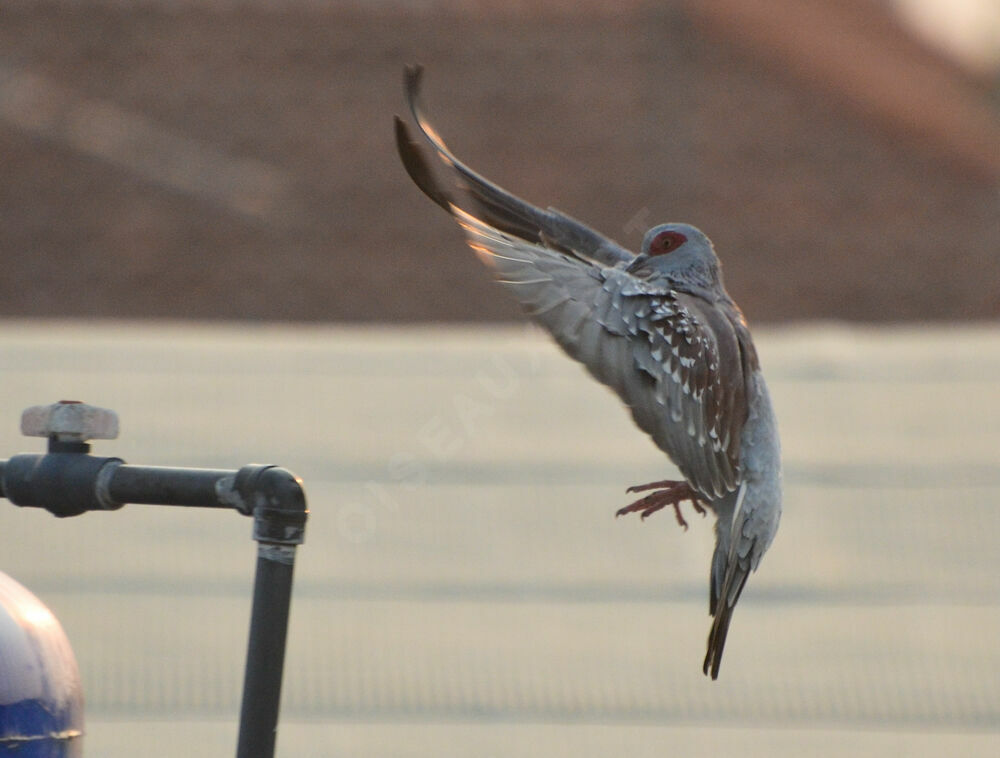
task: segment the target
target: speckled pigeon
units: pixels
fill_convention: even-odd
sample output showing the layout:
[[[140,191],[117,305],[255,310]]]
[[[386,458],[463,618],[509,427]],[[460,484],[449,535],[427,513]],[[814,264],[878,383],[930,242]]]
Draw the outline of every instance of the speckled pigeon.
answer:
[[[671,505],[680,524],[686,527],[679,505],[687,499],[703,515],[707,506],[716,514],[716,546],[711,564],[709,612],[713,617],[703,671],[717,678],[732,613],[751,571],[755,570],[778,530],[781,508],[780,441],[772,406],[745,318],[723,286],[719,262],[709,239],[693,226],[674,222],[653,227],[645,235],[638,255],[559,211],[534,207],[475,173],[454,156],[422,114],[418,99],[422,70],[414,66],[405,70],[405,92],[417,127],[458,187],[455,194],[439,182],[420,144],[412,140],[405,122],[396,117],[396,141],[405,169],[420,189],[455,218],[467,235],[468,243],[536,323],[547,329],[562,349],[623,399],[638,426],[665,452],[683,475],[684,481],[662,481],[629,488],[629,492],[653,491],[616,513],[640,512],[643,517]]]

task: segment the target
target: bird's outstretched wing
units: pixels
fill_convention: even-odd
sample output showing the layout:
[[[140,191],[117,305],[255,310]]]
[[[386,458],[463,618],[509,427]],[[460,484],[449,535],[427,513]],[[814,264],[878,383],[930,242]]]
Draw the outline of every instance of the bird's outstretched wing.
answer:
[[[617,243],[556,209],[543,210],[525,202],[481,176],[455,157],[423,114],[420,100],[421,66],[411,66],[404,70],[404,85],[408,104],[417,126],[442,161],[457,173],[474,203],[477,216],[494,227],[528,241],[546,244],[606,265],[631,262],[635,256]],[[405,123],[396,118],[397,142],[404,165],[413,180],[432,199],[447,210],[452,198],[435,182],[433,173],[417,149],[409,149]]]
[[[636,256],[607,238],[558,211],[536,208],[493,184],[458,161],[424,117],[418,103],[420,69],[407,69],[405,80],[407,96],[419,128],[444,165],[458,175],[461,198],[444,189],[403,121],[396,119],[397,146],[406,170],[421,190],[452,215],[465,230],[469,244],[492,269],[498,281],[514,294],[530,317],[550,332],[560,346],[600,381],[613,389],[629,407],[636,422],[666,452],[692,486],[709,501],[737,489],[739,474],[739,441],[747,410],[744,375],[751,358],[742,345],[740,322],[694,295],[647,282],[625,269]]]

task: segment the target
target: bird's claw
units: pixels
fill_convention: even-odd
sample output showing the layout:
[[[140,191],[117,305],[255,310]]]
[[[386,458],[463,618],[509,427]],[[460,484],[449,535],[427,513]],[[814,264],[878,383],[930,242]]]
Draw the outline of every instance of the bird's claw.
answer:
[[[699,501],[697,493],[684,481],[672,481],[668,480],[641,485],[637,485],[627,488],[627,492],[639,492],[652,489],[657,490],[633,503],[617,510],[615,514],[616,518],[634,512],[640,512],[640,518],[643,522],[648,516],[669,505],[673,507],[678,524],[686,531],[690,528],[680,509],[680,503],[686,500],[691,502],[695,511],[705,517],[706,510]]]

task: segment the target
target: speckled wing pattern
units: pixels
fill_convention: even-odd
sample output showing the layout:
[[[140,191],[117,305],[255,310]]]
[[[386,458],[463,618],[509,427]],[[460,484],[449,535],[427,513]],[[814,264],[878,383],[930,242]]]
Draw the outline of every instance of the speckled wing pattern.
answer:
[[[727,390],[721,379],[723,366],[741,375],[743,370],[739,340],[731,324],[696,297],[673,289],[655,293],[637,291],[635,278],[622,268],[608,268],[501,232],[455,206],[452,211],[466,232],[470,245],[493,268],[497,280],[512,292],[532,319],[547,329],[569,355],[583,364],[596,379],[614,390],[629,407],[636,423],[666,452],[695,490],[711,501],[737,488],[739,474],[739,437],[747,413],[742,380]]]
[[[636,422],[664,450],[696,491],[708,502],[736,489],[739,482],[739,437],[747,414],[745,375],[755,357],[739,311],[735,307],[717,308],[690,293],[644,280],[640,273],[627,270],[636,256],[604,236],[554,209],[542,210],[501,189],[465,166],[451,153],[420,111],[418,100],[420,69],[407,69],[406,87],[411,109],[419,127],[444,164],[456,172],[466,211],[440,183],[401,119],[396,121],[397,146],[409,175],[426,194],[451,213],[465,230],[469,244],[534,320],[548,330],[563,349],[621,397],[629,407]]]

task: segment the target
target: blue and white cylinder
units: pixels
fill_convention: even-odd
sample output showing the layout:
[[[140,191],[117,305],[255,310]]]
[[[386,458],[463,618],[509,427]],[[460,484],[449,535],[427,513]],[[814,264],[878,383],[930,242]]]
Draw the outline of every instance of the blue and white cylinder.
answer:
[[[77,758],[82,755],[82,741],[84,717],[83,696],[78,667],[69,642],[59,622],[48,608],[28,590],[0,571],[0,758]]]

